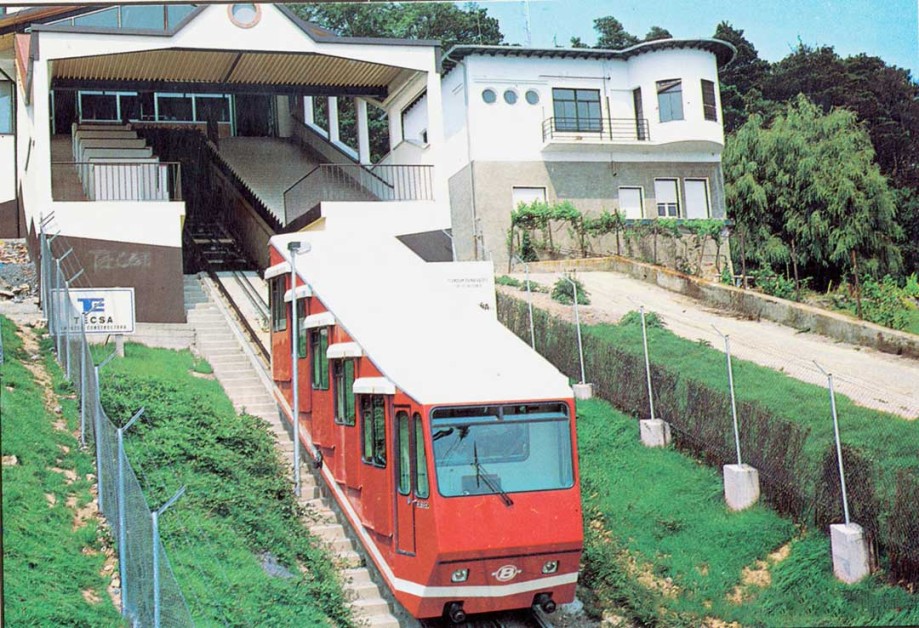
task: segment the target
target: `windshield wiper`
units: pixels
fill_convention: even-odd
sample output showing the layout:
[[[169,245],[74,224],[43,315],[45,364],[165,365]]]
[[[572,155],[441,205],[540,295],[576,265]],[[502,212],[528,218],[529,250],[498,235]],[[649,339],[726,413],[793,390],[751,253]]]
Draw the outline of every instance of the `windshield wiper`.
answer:
[[[478,459],[477,447],[477,443],[474,442],[474,458],[472,465],[476,472],[476,483],[477,487],[481,486],[482,480],[492,492],[499,495],[506,506],[511,507],[514,502],[504,490],[500,486],[495,484],[489,475],[487,471],[481,464]]]

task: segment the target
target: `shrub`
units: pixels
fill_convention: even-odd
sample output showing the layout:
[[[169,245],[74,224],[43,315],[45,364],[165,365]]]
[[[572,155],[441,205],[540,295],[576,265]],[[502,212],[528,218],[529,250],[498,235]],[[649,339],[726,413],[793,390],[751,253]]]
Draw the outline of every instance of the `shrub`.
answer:
[[[641,326],[641,313],[636,310],[632,310],[623,316],[619,322],[620,325],[635,326]],[[645,326],[648,328],[657,328],[661,329],[665,328],[663,321],[657,313],[652,311],[645,312]]]
[[[577,288],[577,303],[583,305],[589,305],[590,301],[589,294],[581,281],[576,278],[563,278],[556,281],[551,292],[551,298],[558,302],[566,305],[570,305],[574,303],[574,287],[572,283],[573,281]]]

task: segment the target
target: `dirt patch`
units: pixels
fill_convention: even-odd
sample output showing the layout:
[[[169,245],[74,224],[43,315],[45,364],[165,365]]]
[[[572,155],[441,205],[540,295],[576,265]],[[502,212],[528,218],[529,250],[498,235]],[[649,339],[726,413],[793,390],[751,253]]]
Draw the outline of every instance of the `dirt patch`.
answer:
[[[669,598],[674,599],[680,594],[680,588],[674,584],[672,578],[668,577],[661,577],[653,573],[653,568],[652,564],[639,562],[635,557],[625,550],[622,554],[629,576],[636,579],[639,584],[652,591],[656,591]]]
[[[726,596],[728,601],[736,605],[740,605],[753,599],[759,591],[771,586],[771,569],[790,555],[790,544],[785,544],[767,556],[766,560],[756,560],[754,564],[743,569],[741,575],[741,582]]]
[[[53,508],[56,504],[57,502],[57,498],[55,494],[51,493],[47,493],[44,495],[49,507]]]
[[[99,603],[101,599],[96,591],[92,589],[83,589],[81,593],[85,601],[91,605],[95,605]]]
[[[2,466],[4,467],[13,466],[17,466],[19,463],[17,456],[13,455],[3,455],[2,458]]]
[[[77,476],[76,472],[71,469],[63,469],[59,467],[49,467],[49,471],[50,470],[56,473],[61,474],[65,477],[65,481],[68,486],[77,480]]]
[[[201,373],[193,370],[189,370],[189,373],[194,377],[201,379],[211,380],[215,380],[216,376],[212,373]]]
[[[66,504],[74,513],[72,526],[72,530],[76,531],[82,528],[97,517],[98,512],[95,500],[91,499],[85,504],[82,507],[78,506],[78,499],[76,495],[70,495],[67,500]]]

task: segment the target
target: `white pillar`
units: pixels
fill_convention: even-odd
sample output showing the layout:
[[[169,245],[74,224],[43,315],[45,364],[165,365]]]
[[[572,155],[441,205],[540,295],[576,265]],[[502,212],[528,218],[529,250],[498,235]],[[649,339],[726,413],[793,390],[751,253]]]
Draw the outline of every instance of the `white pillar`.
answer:
[[[340,134],[338,112],[338,98],[333,96],[334,97],[328,97],[328,121],[329,141],[333,143],[338,143],[340,140]]]
[[[394,150],[397,145],[403,140],[403,131],[401,111],[399,107],[397,106],[387,110],[389,137],[389,147],[390,151]]]
[[[371,164],[370,155],[368,116],[367,103],[364,99],[358,98],[354,98],[355,107],[357,116],[358,154],[360,163],[366,165]]]
[[[310,124],[314,124],[315,120],[314,115],[314,101],[312,96],[304,96],[304,103],[303,118],[305,122]]]
[[[50,83],[48,61],[44,60],[35,60],[33,67],[33,76],[31,105],[33,110],[34,127],[32,128],[34,144],[29,155],[29,173],[33,182],[40,182],[31,189],[35,195],[26,202],[26,207],[49,207],[52,200],[51,187],[51,132],[50,123],[51,117],[49,93],[50,89]],[[21,93],[17,93],[17,99],[22,97]],[[27,140],[22,143],[27,145]]]
[[[432,66],[427,75],[427,112],[428,116],[427,133],[429,146],[426,152],[430,156],[426,161],[434,166],[432,175],[433,179],[432,183],[434,198],[447,210],[446,217],[449,221],[449,185],[443,160],[445,140],[443,118],[443,107],[441,93],[441,77],[436,67]]]

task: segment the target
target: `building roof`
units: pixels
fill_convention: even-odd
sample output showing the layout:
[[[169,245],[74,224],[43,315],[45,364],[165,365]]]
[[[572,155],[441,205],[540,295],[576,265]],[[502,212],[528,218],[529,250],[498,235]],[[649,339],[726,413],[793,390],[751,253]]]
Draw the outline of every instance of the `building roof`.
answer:
[[[519,400],[569,399],[572,393],[567,377],[496,320],[493,312],[485,311],[469,301],[462,290],[438,282],[430,268],[444,265],[425,263],[394,239],[368,232],[337,235],[330,231],[301,233],[272,237],[271,243],[289,263],[288,241],[310,242],[311,251],[297,256],[297,272],[350,336],[386,378],[407,395],[423,404],[472,404]]]
[[[638,55],[661,50],[678,49],[699,49],[708,51],[716,56],[720,68],[733,61],[736,50],[732,44],[718,39],[679,39],[671,38],[644,42],[619,50],[588,48],[530,48],[514,46],[459,45],[450,49],[444,57],[445,61],[461,62],[465,57],[474,55],[485,56],[588,59],[603,59],[626,60]]]

